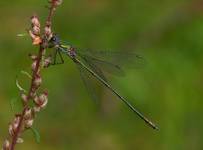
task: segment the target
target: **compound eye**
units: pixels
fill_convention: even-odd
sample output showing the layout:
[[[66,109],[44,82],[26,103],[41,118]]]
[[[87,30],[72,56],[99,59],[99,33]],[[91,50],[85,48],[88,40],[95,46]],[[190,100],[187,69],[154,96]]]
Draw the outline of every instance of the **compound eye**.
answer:
[[[56,41],[56,37],[54,35],[52,38],[53,41]]]

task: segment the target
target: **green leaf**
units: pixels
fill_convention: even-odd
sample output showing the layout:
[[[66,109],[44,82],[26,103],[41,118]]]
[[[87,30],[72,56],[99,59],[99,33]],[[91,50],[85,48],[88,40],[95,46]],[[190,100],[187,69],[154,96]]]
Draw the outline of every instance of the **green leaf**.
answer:
[[[36,131],[38,130],[34,128],[30,128],[33,133],[35,139],[37,143],[40,143],[40,135],[38,131]]]

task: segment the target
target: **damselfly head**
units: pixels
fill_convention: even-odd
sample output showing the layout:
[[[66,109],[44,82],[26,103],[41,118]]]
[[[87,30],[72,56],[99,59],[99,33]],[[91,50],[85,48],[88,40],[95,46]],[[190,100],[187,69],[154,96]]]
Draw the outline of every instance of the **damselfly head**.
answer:
[[[54,34],[50,41],[51,42],[55,45],[60,45],[60,39],[58,35]]]
[[[51,48],[56,47],[60,45],[60,39],[59,38],[55,33],[49,41],[49,48]]]

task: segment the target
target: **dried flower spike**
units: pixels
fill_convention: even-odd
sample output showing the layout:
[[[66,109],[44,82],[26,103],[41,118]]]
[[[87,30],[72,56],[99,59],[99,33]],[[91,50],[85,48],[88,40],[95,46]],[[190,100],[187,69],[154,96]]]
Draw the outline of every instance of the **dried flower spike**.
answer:
[[[36,115],[36,112],[38,112],[46,106],[48,102],[48,93],[44,92],[38,96],[38,90],[41,85],[42,81],[40,74],[42,68],[44,67],[48,67],[51,62],[51,58],[50,57],[46,58],[43,58],[47,55],[45,55],[46,49],[49,45],[49,40],[53,37],[53,33],[51,29],[52,19],[52,17],[57,6],[59,6],[62,2],[62,0],[49,0],[51,6],[49,8],[49,14],[45,23],[44,33],[42,35],[41,32],[41,27],[39,19],[37,15],[33,15],[30,19],[31,25],[28,31],[29,34],[32,40],[32,44],[37,46],[39,47],[39,51],[37,56],[35,55],[29,55],[32,60],[32,67],[31,65],[32,72],[32,76],[28,73],[23,71],[22,73],[28,76],[31,80],[31,82],[30,87],[28,92],[22,88],[21,87],[16,79],[16,84],[18,88],[19,88],[21,92],[20,94],[23,104],[23,108],[21,113],[17,114],[16,114],[14,119],[9,125],[9,134],[8,138],[4,141],[3,145],[2,150],[14,150],[17,143],[23,143],[23,139],[21,137],[22,133],[27,129],[31,128],[34,122],[34,119]],[[29,102],[33,100],[35,105],[34,106],[29,104]]]

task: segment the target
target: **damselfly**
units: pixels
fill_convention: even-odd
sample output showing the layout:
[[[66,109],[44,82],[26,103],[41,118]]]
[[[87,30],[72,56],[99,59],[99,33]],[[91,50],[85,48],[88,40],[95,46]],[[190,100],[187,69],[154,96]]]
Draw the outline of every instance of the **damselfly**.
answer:
[[[58,36],[54,35],[50,41],[49,42],[49,47],[55,49],[55,53],[53,57],[53,64],[57,63],[56,62],[56,56],[59,55],[62,64],[64,61],[62,56],[61,53],[63,53],[69,57],[78,67],[82,76],[83,80],[86,85],[88,85],[87,76],[91,76],[94,77],[113,93],[128,107],[143,120],[145,121],[145,123],[154,129],[158,130],[158,127],[148,119],[134,107],[130,104],[131,103],[125,99],[127,98],[122,97],[109,83],[105,75],[104,76],[104,71],[109,72],[107,73],[121,74],[123,73],[122,69],[119,63],[122,63],[122,61],[129,61],[133,58],[133,59],[137,59],[138,61],[142,59],[142,57],[133,53],[121,52],[119,53],[107,51],[89,51],[79,50],[74,47],[70,44],[63,45],[65,44],[60,40]],[[119,60],[116,60],[116,57],[107,60],[107,56],[112,55],[110,54],[118,55],[116,56],[121,56]],[[128,56],[126,58],[126,60],[124,56]]]

